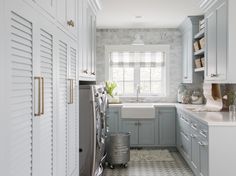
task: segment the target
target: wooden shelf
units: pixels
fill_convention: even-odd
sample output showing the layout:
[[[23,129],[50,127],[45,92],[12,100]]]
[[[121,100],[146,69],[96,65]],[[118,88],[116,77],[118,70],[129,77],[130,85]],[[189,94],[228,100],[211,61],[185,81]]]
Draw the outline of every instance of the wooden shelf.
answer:
[[[199,50],[195,52],[194,53],[195,56],[202,55],[204,54],[204,49],[200,49],[202,50]]]
[[[194,39],[199,39],[203,37],[204,37],[205,30],[204,29],[200,31],[199,30],[199,34],[198,32],[194,37]]]
[[[205,68],[203,67],[199,68],[195,68],[194,71],[197,72],[203,72]]]

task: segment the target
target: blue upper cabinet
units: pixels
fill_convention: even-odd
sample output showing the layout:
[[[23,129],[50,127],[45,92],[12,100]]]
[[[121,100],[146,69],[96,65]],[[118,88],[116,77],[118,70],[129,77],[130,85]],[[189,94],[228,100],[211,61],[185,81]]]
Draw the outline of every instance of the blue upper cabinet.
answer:
[[[188,16],[184,21],[179,27],[182,33],[182,41],[183,51],[182,49],[183,61],[182,65],[183,67],[182,78],[182,82],[185,83],[199,83],[203,81],[203,75],[198,73],[195,73],[193,67],[194,58],[195,58],[194,54],[193,45],[194,41],[194,37],[199,31],[199,20],[203,18],[203,16]]]

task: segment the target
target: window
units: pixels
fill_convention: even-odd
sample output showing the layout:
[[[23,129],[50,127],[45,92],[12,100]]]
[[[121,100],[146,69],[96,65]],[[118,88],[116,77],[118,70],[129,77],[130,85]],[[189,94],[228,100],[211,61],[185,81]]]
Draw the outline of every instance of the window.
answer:
[[[117,93],[121,96],[135,96],[139,87],[140,90],[140,96],[159,96],[164,97],[167,93],[166,82],[167,84],[167,63],[168,51],[169,47],[164,45],[156,46],[157,45],[132,46],[110,46],[106,47],[107,63],[108,68],[106,74],[108,74],[108,79],[117,83]]]

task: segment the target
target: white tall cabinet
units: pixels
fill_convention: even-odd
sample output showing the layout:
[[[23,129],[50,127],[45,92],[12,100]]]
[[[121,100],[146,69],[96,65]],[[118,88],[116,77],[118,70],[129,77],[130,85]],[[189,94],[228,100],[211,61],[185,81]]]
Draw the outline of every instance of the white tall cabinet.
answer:
[[[0,17],[2,24],[0,27],[0,36],[3,39],[0,44],[0,77],[1,83],[0,88],[1,92],[0,109],[1,116],[0,121],[0,155],[0,175],[11,176],[78,176],[78,144],[79,140],[78,129],[78,74],[77,70],[78,66],[78,51],[77,38],[73,36],[73,30],[70,35],[67,30],[55,21],[42,14],[49,11],[55,14],[48,8],[43,7],[49,3],[45,1],[35,1],[35,6],[23,0],[0,0]]]
[[[96,42],[96,15],[99,9],[101,8],[98,2],[99,1],[87,0],[81,0],[80,3],[80,7],[79,12],[80,16],[79,21],[80,26],[82,26],[81,31],[80,29],[79,34],[80,42],[79,40],[80,46],[80,54],[79,79],[85,81],[83,80],[95,81],[96,79],[96,46],[95,48]]]
[[[76,62],[77,54],[76,47],[76,42],[67,37],[61,30],[57,41],[58,67],[58,100],[58,113],[59,111],[58,118],[58,124],[57,129],[58,133],[58,149],[57,154],[58,170],[57,175],[60,176],[65,176],[63,175],[69,176],[78,175],[78,117],[78,113],[77,109],[78,105],[77,92],[78,87],[77,78],[77,60]]]

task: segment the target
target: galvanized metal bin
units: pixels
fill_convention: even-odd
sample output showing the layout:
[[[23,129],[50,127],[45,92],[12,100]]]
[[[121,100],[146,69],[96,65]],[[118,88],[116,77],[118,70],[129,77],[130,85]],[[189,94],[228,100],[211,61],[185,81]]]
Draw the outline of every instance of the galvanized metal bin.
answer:
[[[130,133],[109,133],[108,136],[107,145],[106,150],[107,148],[107,161],[109,164],[111,169],[112,168],[115,167],[113,166],[119,164],[125,166],[123,167],[127,167],[127,163],[129,162],[130,158]]]

